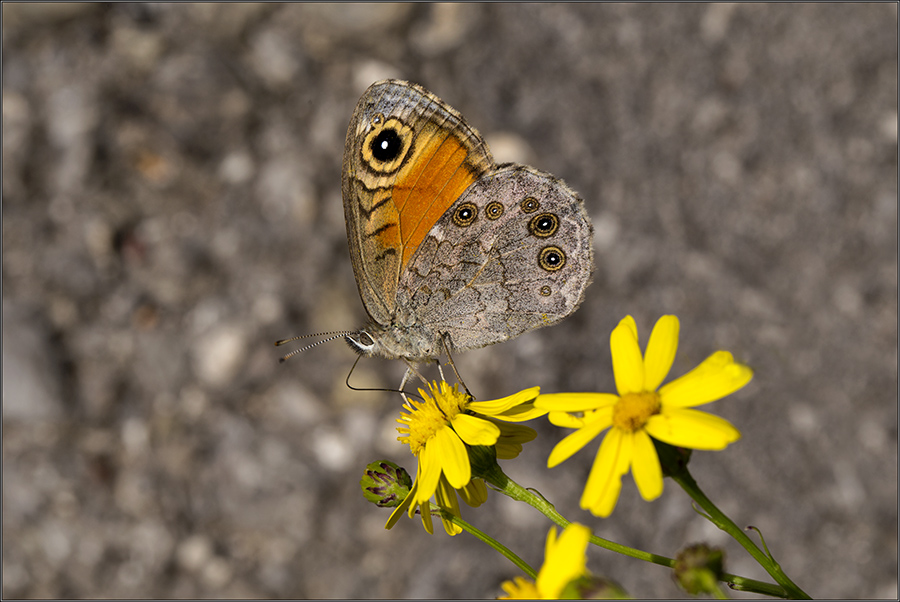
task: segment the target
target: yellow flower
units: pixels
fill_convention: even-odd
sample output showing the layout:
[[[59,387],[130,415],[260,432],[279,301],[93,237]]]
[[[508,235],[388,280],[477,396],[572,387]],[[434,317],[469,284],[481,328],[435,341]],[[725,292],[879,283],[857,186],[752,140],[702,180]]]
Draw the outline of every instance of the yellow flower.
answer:
[[[421,511],[424,527],[432,534],[430,500],[433,495],[438,505],[459,517],[458,493],[468,505],[476,507],[486,500],[487,490],[482,479],[472,479],[472,471],[467,446],[494,446],[499,459],[515,458],[521,450],[522,444],[535,438],[535,431],[527,427],[507,423],[528,420],[546,414],[546,410],[535,409],[534,402],[539,393],[539,387],[534,387],[498,400],[479,402],[443,381],[429,385],[429,392],[418,390],[423,400],[407,399],[399,421],[400,442],[409,444],[411,452],[418,458],[417,477],[404,503],[397,507],[385,527],[391,528],[405,509],[411,518],[417,510]],[[462,530],[444,519],[445,530],[453,536]]]
[[[591,533],[588,527],[575,523],[570,523],[557,540],[557,529],[553,526],[548,533],[545,550],[545,560],[534,583],[523,577],[517,577],[512,581],[506,581],[501,586],[507,595],[499,599],[560,599],[566,587],[572,581],[588,575],[585,553]]]
[[[673,363],[677,347],[679,326],[677,316],[660,317],[652,332],[644,356],[640,353],[636,323],[629,315],[614,329],[610,340],[614,373],[618,395],[603,393],[567,393],[540,395],[534,406],[549,411],[549,420],[557,426],[579,429],[559,442],[550,454],[547,465],[552,468],[567,459],[606,429],[610,428],[599,449],[580,502],[581,507],[600,517],[609,516],[615,507],[621,488],[621,477],[631,469],[642,497],[650,502],[663,492],[663,476],[659,460],[651,438],[679,447],[706,450],[720,450],[740,438],[740,432],[725,419],[689,408],[717,400],[742,388],[752,377],[752,369],[734,361],[732,355],[725,351],[716,351],[689,373],[661,387]]]

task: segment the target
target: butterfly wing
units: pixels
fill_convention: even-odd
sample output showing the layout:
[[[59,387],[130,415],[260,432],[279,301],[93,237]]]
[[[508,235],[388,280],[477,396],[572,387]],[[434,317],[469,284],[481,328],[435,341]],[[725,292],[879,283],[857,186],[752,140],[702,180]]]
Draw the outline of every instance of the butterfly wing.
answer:
[[[493,159],[482,137],[466,123],[460,114],[420,86],[399,80],[387,80],[371,85],[360,99],[349,124],[343,161],[342,193],[351,259],[361,298],[370,317],[380,325],[390,325],[397,307],[397,290],[401,275],[432,227],[468,187],[493,168]]]
[[[563,182],[549,174],[522,165],[505,165],[485,176],[470,188],[433,227],[420,245],[400,283],[400,311],[414,317],[428,331],[449,334],[454,347],[461,350],[476,348],[509,339],[529,330],[556,323],[575,311],[581,303],[593,273],[592,228],[582,200]]]

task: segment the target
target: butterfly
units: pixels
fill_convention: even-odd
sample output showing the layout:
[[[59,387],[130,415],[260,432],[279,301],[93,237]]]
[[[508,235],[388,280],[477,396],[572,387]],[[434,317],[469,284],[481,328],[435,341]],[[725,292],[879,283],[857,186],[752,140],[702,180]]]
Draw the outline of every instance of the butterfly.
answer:
[[[573,313],[582,302],[593,273],[592,226],[580,197],[559,178],[525,165],[495,163],[484,139],[458,112],[421,86],[399,79],[374,82],[361,97],[349,122],[342,165],[342,194],[350,254],[359,293],[369,319],[361,329],[326,334],[344,338],[361,355],[404,359],[411,363],[435,359],[445,352],[473,349],[508,340],[530,330],[553,324]]]

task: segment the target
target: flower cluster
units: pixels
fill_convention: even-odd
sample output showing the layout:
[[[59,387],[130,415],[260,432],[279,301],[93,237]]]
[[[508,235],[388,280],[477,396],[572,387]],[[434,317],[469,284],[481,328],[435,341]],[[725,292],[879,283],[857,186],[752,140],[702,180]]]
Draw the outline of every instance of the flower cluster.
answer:
[[[456,516],[460,516],[457,493],[473,508],[487,500],[487,490],[482,478],[472,478],[472,466],[469,455],[472,446],[495,446],[497,459],[515,458],[521,451],[523,443],[533,440],[536,436],[534,429],[510,423],[523,421],[544,415],[547,411],[535,408],[533,403],[540,391],[537,386],[501,399],[490,401],[475,401],[469,396],[442,381],[429,385],[429,392],[419,389],[421,400],[407,399],[399,423],[400,441],[409,445],[412,453],[418,460],[417,475],[409,494],[402,504],[395,509],[386,526],[391,529],[404,510],[412,517],[417,510],[421,513],[424,526],[429,533],[433,533],[429,500],[434,496],[438,506]],[[462,530],[442,516],[445,529],[452,536]]]
[[[627,594],[612,581],[593,577],[586,569],[585,551],[592,538],[589,528],[564,520],[546,500],[511,482],[498,468],[496,460],[516,458],[523,444],[536,438],[536,431],[516,423],[547,415],[552,425],[576,429],[552,448],[547,467],[556,467],[599,436],[604,435],[579,502],[582,508],[601,518],[611,515],[618,500],[624,475],[630,471],[642,497],[649,502],[662,495],[664,475],[658,448],[667,456],[672,447],[699,450],[720,450],[739,439],[741,433],[725,419],[694,409],[738,391],[752,379],[753,371],[725,351],[716,351],[688,373],[663,385],[672,367],[678,346],[679,320],[669,314],[658,319],[642,354],[635,320],[627,315],[609,337],[617,394],[595,392],[542,394],[536,386],[502,399],[480,402],[443,381],[428,384],[427,390],[419,389],[420,399],[406,398],[397,431],[419,463],[413,483],[403,469],[387,461],[370,464],[361,482],[367,498],[382,507],[395,507],[385,527],[391,528],[405,511],[411,518],[418,512],[427,531],[433,534],[432,515],[437,513],[450,536],[475,528],[461,520],[459,498],[474,508],[487,501],[486,480],[507,495],[531,504],[559,524],[569,524],[558,538],[555,527],[548,532],[543,566],[538,573],[520,561],[516,563],[536,579],[517,578],[503,583],[504,598],[533,599],[621,597]],[[690,591],[715,586],[718,578],[714,571],[700,574],[695,570],[680,579]],[[601,539],[593,538],[594,543],[606,546]]]

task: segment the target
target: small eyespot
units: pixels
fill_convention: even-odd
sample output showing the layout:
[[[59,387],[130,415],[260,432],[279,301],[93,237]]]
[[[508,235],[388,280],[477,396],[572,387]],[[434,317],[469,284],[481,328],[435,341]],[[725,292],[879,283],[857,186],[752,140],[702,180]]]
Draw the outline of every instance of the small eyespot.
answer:
[[[540,295],[545,296],[550,296],[552,291],[550,287],[546,285],[542,286],[539,290]]]
[[[477,217],[478,209],[474,203],[466,202],[457,207],[453,214],[452,219],[455,224],[460,227],[466,227],[472,224]]]
[[[485,214],[487,218],[491,220],[495,220],[502,216],[504,212],[504,206],[501,202],[497,201],[493,201],[486,206],[485,210]]]
[[[566,257],[564,252],[559,247],[553,246],[549,246],[542,249],[538,256],[538,262],[540,267],[547,271],[554,271],[558,270],[564,266],[566,262]]]
[[[540,204],[536,198],[532,197],[526,197],[520,204],[521,210],[525,213],[532,213],[536,211],[540,208]]]
[[[545,238],[551,236],[556,233],[559,227],[559,219],[555,214],[549,213],[545,213],[536,216],[531,219],[528,226],[529,232],[534,236],[541,238]]]

